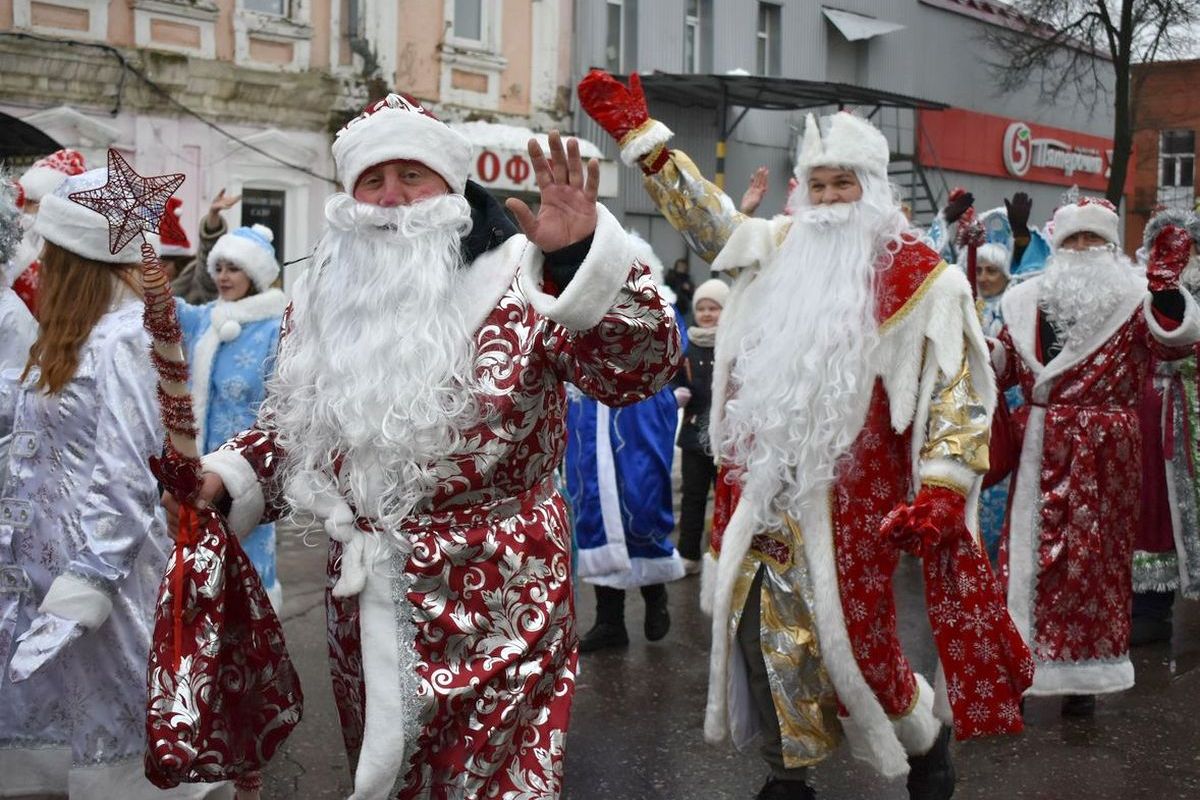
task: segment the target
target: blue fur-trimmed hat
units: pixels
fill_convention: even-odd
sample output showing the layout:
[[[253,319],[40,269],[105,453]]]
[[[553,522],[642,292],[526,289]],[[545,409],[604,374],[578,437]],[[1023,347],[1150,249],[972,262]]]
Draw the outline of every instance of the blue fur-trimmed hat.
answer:
[[[235,265],[247,274],[257,291],[264,291],[272,285],[280,273],[273,244],[274,233],[264,225],[255,224],[249,227],[239,227],[221,237],[207,254],[207,272],[215,280],[218,261],[225,260]]]

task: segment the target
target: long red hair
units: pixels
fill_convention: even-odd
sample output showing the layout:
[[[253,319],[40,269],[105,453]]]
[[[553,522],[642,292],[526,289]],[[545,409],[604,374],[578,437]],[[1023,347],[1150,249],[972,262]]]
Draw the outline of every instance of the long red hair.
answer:
[[[26,377],[35,366],[41,368],[36,387],[48,393],[59,393],[73,378],[78,368],[80,350],[101,317],[110,309],[120,284],[124,284],[140,296],[141,288],[134,271],[136,265],[107,263],[83,258],[47,241],[41,257],[38,317],[39,331],[37,339],[31,348],[22,379]]]

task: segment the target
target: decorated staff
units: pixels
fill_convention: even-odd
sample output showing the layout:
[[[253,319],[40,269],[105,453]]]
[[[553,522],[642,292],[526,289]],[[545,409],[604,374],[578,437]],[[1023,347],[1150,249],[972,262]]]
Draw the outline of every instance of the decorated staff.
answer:
[[[148,674],[146,776],[159,787],[168,788],[183,782],[236,781],[240,791],[255,791],[261,784],[259,771],[300,720],[303,696],[284,644],[282,629],[255,571],[220,513],[197,502],[200,479],[197,433],[180,330],[168,280],[151,245],[143,240],[140,247],[145,305],[143,323],[153,342],[151,358],[158,376],[158,396],[167,437],[162,457],[151,459],[151,467],[162,486],[183,502],[174,551],[161,586]],[[114,150],[109,150],[107,183],[99,188],[71,194],[70,199],[102,214],[108,219],[110,248],[116,252],[147,231],[156,232],[169,198],[184,180],[182,175],[142,177]]]

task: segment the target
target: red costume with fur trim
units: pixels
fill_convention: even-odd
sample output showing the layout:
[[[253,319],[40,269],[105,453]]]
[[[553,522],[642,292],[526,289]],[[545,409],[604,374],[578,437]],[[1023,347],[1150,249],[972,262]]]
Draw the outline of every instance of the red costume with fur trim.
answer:
[[[419,731],[408,747],[400,798],[553,797],[561,791],[564,750],[578,656],[570,573],[570,531],[566,504],[553,483],[566,446],[564,381],[609,405],[627,405],[654,393],[671,378],[682,356],[671,310],[655,289],[646,268],[632,261],[625,234],[603,210],[590,254],[559,298],[542,293],[541,255],[519,234],[469,264],[463,308],[476,325],[475,367],[485,422],[464,433],[464,447],[434,466],[442,478],[429,505],[402,526],[414,549],[401,571],[408,588],[419,697],[399,698],[394,725],[403,725],[414,702],[419,713]],[[344,739],[352,764],[370,758],[369,714],[363,666],[372,649],[388,647],[390,631],[372,629],[363,610],[367,595],[335,598],[331,590],[345,569],[343,545],[331,540],[328,562],[327,622],[331,673]],[[283,511],[276,473],[284,458],[270,429],[253,429],[204,459],[206,469],[220,472],[234,501],[229,520],[242,530]],[[357,536],[375,536],[370,519],[354,519]]]
[[[1131,288],[1091,340],[1046,359],[1038,333],[1040,318],[1037,302],[1040,277],[1011,288],[1002,301],[1005,326],[997,373],[1002,388],[1019,384],[1030,403],[1017,412],[1023,444],[1011,500],[1001,564],[1008,583],[1008,604],[1013,618],[1034,652],[1038,668],[1030,695],[1090,694],[1117,691],[1133,686],[1134,672],[1129,657],[1132,551],[1140,514],[1141,436],[1138,413],[1142,387],[1151,374],[1154,354],[1166,359],[1186,357],[1190,350],[1171,347],[1191,344],[1200,334],[1200,314],[1189,295],[1184,323],[1169,330],[1154,318],[1145,288]]]

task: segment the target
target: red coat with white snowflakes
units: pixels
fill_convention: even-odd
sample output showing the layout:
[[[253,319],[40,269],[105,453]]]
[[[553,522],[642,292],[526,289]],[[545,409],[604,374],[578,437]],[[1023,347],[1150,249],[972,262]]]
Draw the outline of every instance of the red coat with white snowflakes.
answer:
[[[1016,413],[1023,444],[1012,493],[1002,563],[1011,615],[1034,654],[1037,669],[1029,695],[1085,694],[1118,691],[1133,686],[1134,675],[1129,656],[1132,550],[1139,518],[1141,438],[1138,411],[1142,388],[1153,368],[1153,356],[1181,358],[1188,351],[1173,349],[1200,339],[1200,311],[1189,296],[1183,323],[1167,329],[1156,319],[1144,284],[1130,287],[1091,340],[1067,346],[1047,363],[1039,340],[1040,312],[1037,305],[1040,277],[1011,288],[1001,302],[1006,326],[994,356],[1002,389],[1019,383],[1030,402]]]
[[[608,405],[625,405],[650,396],[669,381],[682,358],[672,312],[653,286],[647,268],[633,261],[623,230],[603,209],[591,251],[566,289],[557,298],[542,292],[541,254],[518,234],[476,259],[470,266],[464,303],[470,319],[477,321],[475,370],[486,391],[479,396],[487,421],[465,435],[463,448],[435,466],[443,478],[428,508],[404,525],[413,553],[402,565],[402,586],[412,610],[411,650],[415,651],[415,700],[395,702],[390,727],[399,728],[416,711],[420,730],[407,740],[408,760],[381,767],[372,742],[371,694],[365,660],[390,656],[390,630],[379,631],[365,618],[371,583],[359,597],[328,600],[329,646],[336,701],[359,792],[365,779],[385,782],[391,768],[404,778],[400,798],[554,797],[561,789],[565,737],[577,663],[570,561],[570,532],[566,504],[553,483],[564,449],[565,381]],[[239,436],[205,464],[223,475],[235,499],[230,518],[237,528],[280,513],[282,500],[272,480],[282,457],[269,431],[254,429]],[[337,582],[342,544],[330,542],[329,586]],[[239,475],[253,478],[240,494],[229,481]],[[404,694],[403,683],[386,687],[391,695]],[[370,522],[359,519],[356,526],[369,536]],[[407,618],[398,621],[403,650]]]

